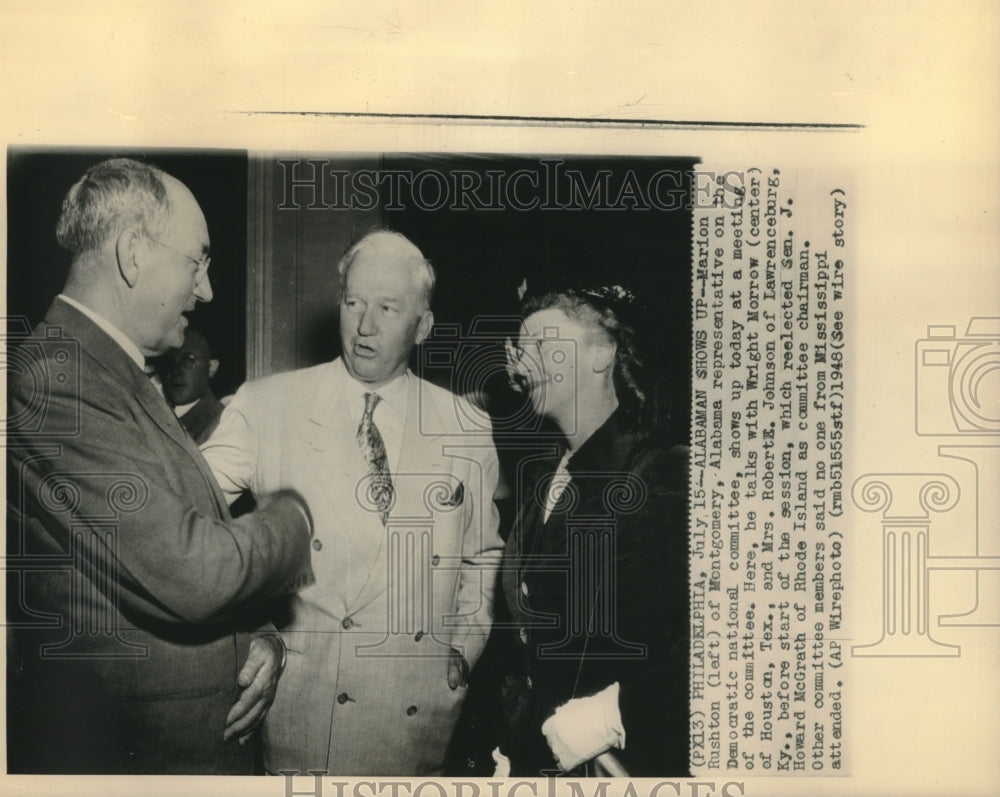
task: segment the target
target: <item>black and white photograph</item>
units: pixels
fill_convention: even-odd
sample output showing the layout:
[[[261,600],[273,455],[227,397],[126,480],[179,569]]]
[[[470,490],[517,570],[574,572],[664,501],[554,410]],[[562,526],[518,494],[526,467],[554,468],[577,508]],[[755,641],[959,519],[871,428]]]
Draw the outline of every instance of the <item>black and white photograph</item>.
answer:
[[[8,153],[9,261],[38,263],[9,280],[8,571],[8,762],[12,773],[237,774],[323,771],[333,776],[544,775],[608,772],[642,777],[688,775],[688,445],[691,315],[690,249],[695,158],[403,155],[256,155],[247,153],[12,151]]]
[[[773,795],[996,795],[1000,640],[1000,442],[999,9],[985,0],[960,4],[555,2],[535,7],[442,0],[317,3],[10,0],[0,8],[0,251],[4,256],[3,367],[6,522],[0,793],[384,797],[769,797]]]

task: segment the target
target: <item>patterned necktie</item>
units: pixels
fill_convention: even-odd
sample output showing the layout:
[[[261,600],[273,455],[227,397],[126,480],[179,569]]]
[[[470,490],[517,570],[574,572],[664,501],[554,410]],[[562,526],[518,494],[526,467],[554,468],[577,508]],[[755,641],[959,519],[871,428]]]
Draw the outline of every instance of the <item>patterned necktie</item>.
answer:
[[[382,396],[376,393],[367,392],[365,396],[365,408],[357,432],[357,441],[363,456],[368,465],[371,480],[367,494],[378,509],[383,525],[387,522],[389,511],[393,498],[393,490],[385,445],[382,437],[373,420],[373,413]]]

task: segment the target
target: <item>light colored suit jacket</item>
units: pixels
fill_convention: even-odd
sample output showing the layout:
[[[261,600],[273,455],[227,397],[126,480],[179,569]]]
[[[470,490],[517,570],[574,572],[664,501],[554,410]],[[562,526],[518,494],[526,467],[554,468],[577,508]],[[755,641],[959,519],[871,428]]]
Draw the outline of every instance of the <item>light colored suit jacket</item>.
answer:
[[[8,762],[11,772],[251,774],[249,750],[222,740],[227,714],[239,691],[235,680],[249,650],[249,634],[260,622],[261,599],[283,594],[309,578],[309,527],[294,499],[278,498],[265,509],[233,522],[222,495],[197,447],[144,374],[119,345],[83,313],[57,299],[34,335],[20,345],[8,387],[8,516]]]
[[[392,478],[395,498],[386,527],[366,495],[367,467],[360,453],[344,390],[334,378],[334,362],[245,384],[224,412],[221,423],[202,451],[231,499],[248,487],[255,495],[281,488],[296,488],[306,499],[315,517],[313,564],[317,582],[299,594],[276,621],[288,648],[287,668],[264,727],[265,763],[269,770],[325,770],[332,774],[418,775],[439,772],[467,688],[448,689],[448,650],[454,646],[473,666],[484,648],[491,624],[493,587],[502,549],[493,497],[499,473],[487,419],[462,399],[410,374],[401,453]]]

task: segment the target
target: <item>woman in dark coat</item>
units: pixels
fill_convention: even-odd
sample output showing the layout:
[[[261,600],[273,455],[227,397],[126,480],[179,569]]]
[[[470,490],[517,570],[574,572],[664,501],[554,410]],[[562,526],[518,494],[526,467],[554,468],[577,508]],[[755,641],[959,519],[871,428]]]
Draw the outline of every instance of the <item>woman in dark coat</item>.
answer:
[[[527,776],[564,771],[592,775],[595,766],[621,767],[632,777],[688,774],[688,448],[679,441],[652,436],[639,422],[644,395],[639,383],[634,328],[627,318],[631,295],[617,287],[592,291],[566,290],[526,300],[522,308],[523,324],[517,345],[508,345],[508,368],[513,384],[528,395],[536,413],[554,422],[566,439],[564,451],[521,464],[514,487],[520,504],[504,553],[503,591],[513,619],[514,660],[510,662],[504,690],[509,734],[502,747],[514,775]]]

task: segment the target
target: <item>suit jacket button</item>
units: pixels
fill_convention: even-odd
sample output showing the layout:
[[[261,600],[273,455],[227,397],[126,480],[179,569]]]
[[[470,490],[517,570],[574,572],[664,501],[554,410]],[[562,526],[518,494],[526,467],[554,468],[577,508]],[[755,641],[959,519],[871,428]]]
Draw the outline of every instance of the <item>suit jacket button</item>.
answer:
[[[418,711],[417,706],[413,705],[407,708],[406,713],[409,716],[414,716]]]
[[[322,549],[323,545],[322,541],[318,539],[314,539],[312,543],[313,550],[319,551]]]
[[[526,597],[529,595],[529,589],[527,583],[523,580],[520,585],[520,589],[522,594]]]
[[[418,631],[414,638],[416,642],[420,642],[424,635],[424,631]]]
[[[342,705],[351,700],[350,696],[345,692],[341,692],[337,697],[337,702]]]
[[[343,619],[341,626],[345,630],[350,630],[354,626],[354,622],[351,617],[347,617]]]
[[[533,688],[533,681],[531,677],[532,676],[527,676],[525,682],[526,687],[530,692]]]
[[[433,555],[431,561],[432,566],[438,566],[440,562],[440,556],[438,555]]]
[[[528,631],[523,627],[519,629],[519,634],[520,640],[522,644],[527,645],[528,643]]]

